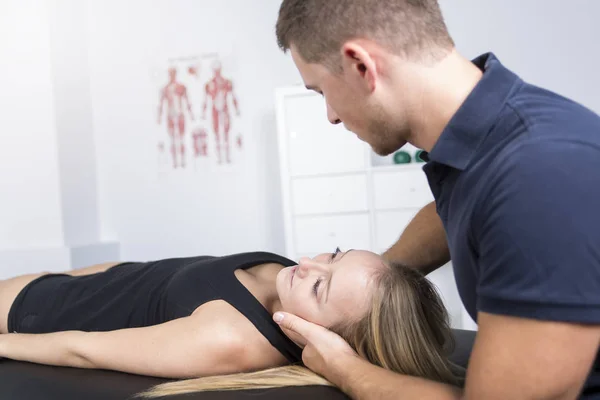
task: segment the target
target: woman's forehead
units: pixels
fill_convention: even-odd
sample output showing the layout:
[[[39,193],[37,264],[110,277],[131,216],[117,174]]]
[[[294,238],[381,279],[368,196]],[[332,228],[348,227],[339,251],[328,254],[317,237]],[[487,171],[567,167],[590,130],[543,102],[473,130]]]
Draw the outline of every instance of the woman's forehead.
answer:
[[[371,279],[372,269],[358,263],[349,263],[334,271],[331,276],[328,303],[339,312],[347,311],[352,312],[353,309],[360,308],[366,303],[369,296],[370,290],[369,286]]]

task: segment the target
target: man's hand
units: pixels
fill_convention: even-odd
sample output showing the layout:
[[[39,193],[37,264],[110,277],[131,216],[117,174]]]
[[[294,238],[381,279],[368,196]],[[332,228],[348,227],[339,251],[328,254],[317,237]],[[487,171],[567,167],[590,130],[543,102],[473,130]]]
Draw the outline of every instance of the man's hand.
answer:
[[[354,399],[409,400],[415,399],[426,400],[456,400],[460,398],[460,392],[457,388],[415,377],[400,375],[372,364],[357,355],[348,344],[338,335],[321,326],[311,323],[291,314],[277,312],[273,317],[291,339],[304,346],[303,361],[306,366],[329,381]]]
[[[300,346],[304,348],[302,356],[304,365],[334,383],[336,383],[334,377],[329,373],[330,369],[328,363],[334,360],[339,362],[350,357],[359,357],[356,353],[345,340],[333,332],[319,325],[314,324],[289,313],[277,312],[273,317],[275,321],[279,324],[288,337]]]

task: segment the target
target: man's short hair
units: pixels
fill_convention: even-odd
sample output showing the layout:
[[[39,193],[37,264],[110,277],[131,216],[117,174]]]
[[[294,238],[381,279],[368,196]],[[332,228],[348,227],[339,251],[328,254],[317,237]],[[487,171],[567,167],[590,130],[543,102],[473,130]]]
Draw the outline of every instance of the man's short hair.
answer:
[[[361,38],[375,41],[394,54],[413,59],[439,59],[455,46],[447,29],[437,0],[284,0],[280,8],[276,29],[276,33],[279,47],[285,52],[293,45],[303,59],[310,63],[320,63],[335,68],[339,65],[340,47],[348,40]]]

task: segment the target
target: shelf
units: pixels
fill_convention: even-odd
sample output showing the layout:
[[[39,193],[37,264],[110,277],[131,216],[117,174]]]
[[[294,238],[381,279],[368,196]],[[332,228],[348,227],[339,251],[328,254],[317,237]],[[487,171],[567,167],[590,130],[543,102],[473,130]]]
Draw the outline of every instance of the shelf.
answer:
[[[416,161],[418,158],[418,154],[421,150],[415,147],[410,144],[407,144],[400,149],[398,151],[387,156],[381,156],[370,150],[370,165],[374,168],[393,166],[402,166],[417,165],[421,166],[425,164],[424,162],[420,161]],[[402,159],[403,156],[407,158],[409,162],[403,163],[398,163],[393,160],[398,153],[398,158]]]
[[[306,214],[298,213],[292,213],[292,217],[299,219],[310,219],[320,217],[326,217],[347,216],[364,215],[368,215],[370,211],[367,208],[366,210],[352,211],[337,211],[327,212],[305,213]]]
[[[413,163],[409,164],[395,164],[389,165],[371,166],[371,170],[376,173],[383,172],[411,171],[421,170],[425,163]]]
[[[310,179],[328,177],[340,177],[347,176],[362,175],[366,173],[366,169],[357,169],[355,170],[349,170],[341,172],[326,172],[320,173],[300,174],[290,175],[290,178],[295,180],[298,179]]]

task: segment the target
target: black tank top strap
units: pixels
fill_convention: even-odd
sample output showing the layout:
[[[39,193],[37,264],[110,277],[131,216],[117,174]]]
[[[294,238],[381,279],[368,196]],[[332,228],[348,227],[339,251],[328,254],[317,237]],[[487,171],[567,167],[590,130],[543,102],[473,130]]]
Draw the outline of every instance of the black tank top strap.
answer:
[[[272,345],[286,357],[291,364],[301,362],[303,350],[287,337],[280,328],[273,320],[271,315],[263,306],[246,288],[236,277],[234,271],[238,269],[246,269],[264,263],[278,263],[287,267],[297,264],[286,258],[271,253],[261,252],[247,253],[223,257],[223,261],[233,268],[226,268],[224,264],[219,268],[218,279],[211,279],[211,284],[221,294],[222,298],[230,304],[246,317]]]

